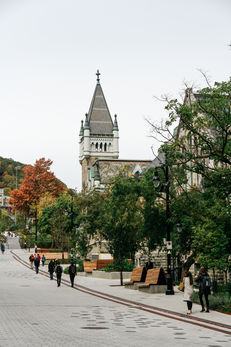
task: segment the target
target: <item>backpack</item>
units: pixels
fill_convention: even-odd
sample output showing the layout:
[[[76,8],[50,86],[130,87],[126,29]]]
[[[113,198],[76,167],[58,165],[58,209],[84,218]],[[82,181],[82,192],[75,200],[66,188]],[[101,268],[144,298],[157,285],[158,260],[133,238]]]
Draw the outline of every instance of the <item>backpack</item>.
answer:
[[[202,284],[204,289],[210,289],[211,285],[211,280],[209,276],[207,275],[203,277],[203,279]]]

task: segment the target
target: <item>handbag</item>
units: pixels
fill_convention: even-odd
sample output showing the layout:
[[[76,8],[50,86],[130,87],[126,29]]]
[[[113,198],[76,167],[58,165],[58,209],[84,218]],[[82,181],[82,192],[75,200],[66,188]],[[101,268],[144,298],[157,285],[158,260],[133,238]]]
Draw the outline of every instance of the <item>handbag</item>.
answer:
[[[181,281],[178,287],[178,290],[182,291],[183,293],[184,289],[184,283],[182,282]]]

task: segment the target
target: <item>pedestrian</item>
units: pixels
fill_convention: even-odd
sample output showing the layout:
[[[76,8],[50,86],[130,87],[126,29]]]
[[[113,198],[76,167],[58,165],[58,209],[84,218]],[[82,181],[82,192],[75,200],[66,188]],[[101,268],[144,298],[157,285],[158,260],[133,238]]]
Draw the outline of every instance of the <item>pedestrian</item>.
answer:
[[[40,261],[41,261],[41,257],[40,254],[37,254],[37,256],[39,260]]]
[[[45,264],[46,259],[44,254],[43,253],[42,260],[42,266],[46,265]]]
[[[77,270],[76,268],[76,264],[74,263],[74,259],[73,261],[72,259],[71,264],[69,267],[68,271],[70,278],[71,283],[71,287],[74,287],[74,279],[76,275]]]
[[[50,275],[50,280],[53,280],[53,274],[55,269],[55,265],[54,260],[50,260],[49,264],[48,265],[48,271]]]
[[[34,253],[37,254],[37,245],[35,245],[35,248]]]
[[[59,287],[61,283],[61,279],[63,270],[62,266],[61,266],[59,261],[57,261],[57,265],[55,270],[56,274],[57,282],[57,286]]]
[[[31,269],[33,269],[34,260],[35,260],[34,256],[32,253],[29,258]]]
[[[150,258],[146,259],[148,260],[145,265],[146,270],[153,269],[153,262],[151,262]]]
[[[183,279],[184,291],[184,296],[183,300],[187,302],[187,306],[188,310],[187,313],[188,315],[192,313],[192,305],[194,292],[193,289],[193,280],[192,273],[189,271],[188,271]]]
[[[210,294],[211,282],[210,275],[209,277],[208,273],[204,267],[201,267],[198,274],[195,279],[196,282],[199,282],[199,297],[201,305],[202,308],[200,312],[204,312],[205,310],[205,308],[203,300],[203,294],[205,299],[206,305],[206,312],[209,312],[209,304],[208,295]]]
[[[5,246],[2,242],[1,245],[1,250],[2,254],[4,254],[5,248]]]
[[[36,273],[37,275],[39,271],[40,262],[40,260],[37,255],[35,259],[34,258],[34,262]]]

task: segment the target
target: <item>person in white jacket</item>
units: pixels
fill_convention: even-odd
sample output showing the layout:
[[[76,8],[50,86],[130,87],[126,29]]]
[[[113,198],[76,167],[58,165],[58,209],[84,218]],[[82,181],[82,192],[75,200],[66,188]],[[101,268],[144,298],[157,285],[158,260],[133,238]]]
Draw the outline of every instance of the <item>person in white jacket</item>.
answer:
[[[192,312],[192,310],[193,294],[194,294],[193,289],[193,278],[191,272],[188,271],[186,275],[183,279],[184,287],[184,296],[183,300],[187,302],[187,306],[188,310],[187,313],[189,316]]]

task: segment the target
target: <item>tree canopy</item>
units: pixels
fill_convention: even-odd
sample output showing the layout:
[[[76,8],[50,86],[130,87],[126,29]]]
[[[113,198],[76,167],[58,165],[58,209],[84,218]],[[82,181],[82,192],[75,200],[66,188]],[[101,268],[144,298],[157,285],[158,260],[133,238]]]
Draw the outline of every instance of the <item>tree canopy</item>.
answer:
[[[22,169],[24,174],[24,179],[21,184],[19,189],[16,189],[11,192],[11,198],[9,201],[13,208],[24,213],[29,217],[30,210],[39,203],[40,199],[48,193],[54,197],[58,197],[65,189],[64,185],[55,177],[54,173],[49,170],[52,164],[52,160],[45,160],[45,158],[42,158],[36,161],[35,165],[28,165]]]

